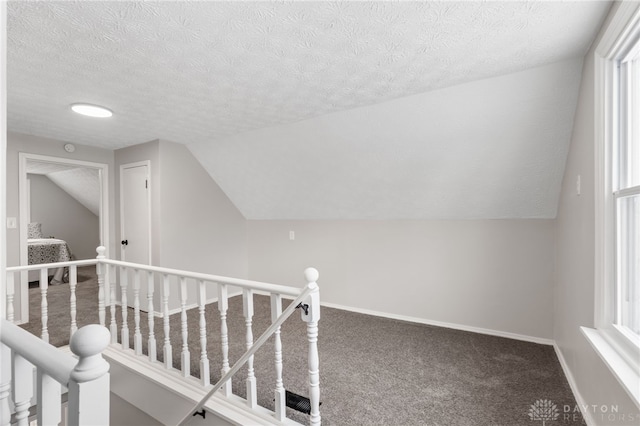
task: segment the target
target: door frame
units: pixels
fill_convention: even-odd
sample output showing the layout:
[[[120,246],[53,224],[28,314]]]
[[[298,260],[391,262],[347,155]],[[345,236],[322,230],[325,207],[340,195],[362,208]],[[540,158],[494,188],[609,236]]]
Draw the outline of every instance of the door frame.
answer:
[[[100,245],[106,248],[105,256],[109,257],[110,238],[109,225],[109,164],[99,163],[45,155],[19,152],[19,208],[20,224],[19,228],[20,248],[20,265],[28,265],[28,249],[27,244],[28,228],[27,224],[29,215],[28,211],[30,200],[27,200],[28,193],[27,164],[29,160],[55,164],[61,164],[94,169],[98,171],[100,184],[99,223],[99,231]],[[21,322],[27,322],[29,318],[28,287],[27,272],[22,272],[20,282],[20,302]]]
[[[151,164],[150,160],[144,160],[120,165],[119,174],[119,193],[120,215],[120,239],[124,238],[124,207],[123,196],[124,192],[123,181],[123,173],[124,169],[145,166],[147,167],[147,178],[148,185],[147,192],[148,214],[148,265],[152,265],[152,222],[151,193],[152,189],[151,174]],[[126,260],[122,244],[120,244],[120,259]]]

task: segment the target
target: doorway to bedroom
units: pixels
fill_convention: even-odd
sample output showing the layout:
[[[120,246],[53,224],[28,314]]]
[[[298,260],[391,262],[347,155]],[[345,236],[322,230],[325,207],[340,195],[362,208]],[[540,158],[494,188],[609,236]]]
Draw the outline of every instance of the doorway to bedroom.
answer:
[[[92,258],[96,256],[95,249],[99,245],[109,248],[108,215],[108,164],[97,163],[25,153],[19,153],[20,245],[20,265],[50,263],[78,259]],[[29,282],[39,281],[39,277],[23,273],[20,278],[20,301],[19,306],[21,322],[29,322]],[[62,284],[66,281],[65,270],[61,268],[52,273],[49,278],[52,284]]]

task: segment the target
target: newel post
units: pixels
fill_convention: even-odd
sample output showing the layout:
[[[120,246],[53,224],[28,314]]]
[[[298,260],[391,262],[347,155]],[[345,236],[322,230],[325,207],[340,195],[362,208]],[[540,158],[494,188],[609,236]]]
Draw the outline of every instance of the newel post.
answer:
[[[109,380],[109,363],[100,355],[110,343],[110,333],[105,327],[94,324],[80,328],[72,337],[70,343],[70,350],[80,358],[71,374],[68,389],[68,417],[69,425],[84,425],[109,426],[110,391]]]
[[[314,268],[307,268],[304,272],[309,287],[312,291],[302,305],[309,305],[302,310],[302,320],[307,322],[307,335],[309,346],[308,360],[309,376],[309,396],[311,408],[310,415],[310,425],[321,425],[321,418],[319,410],[320,397],[319,378],[319,360],[317,343],[318,339],[318,322],[320,318],[320,308],[319,289],[316,282],[319,277],[319,272]]]

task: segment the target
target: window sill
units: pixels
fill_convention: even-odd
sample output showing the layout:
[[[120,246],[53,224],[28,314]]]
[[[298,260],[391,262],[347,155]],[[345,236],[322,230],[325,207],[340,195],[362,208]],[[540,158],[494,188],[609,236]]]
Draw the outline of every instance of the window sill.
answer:
[[[636,405],[640,410],[640,373],[621,355],[619,351],[608,339],[603,331],[585,327],[581,327],[581,331],[598,354]],[[640,365],[640,359],[636,360]]]

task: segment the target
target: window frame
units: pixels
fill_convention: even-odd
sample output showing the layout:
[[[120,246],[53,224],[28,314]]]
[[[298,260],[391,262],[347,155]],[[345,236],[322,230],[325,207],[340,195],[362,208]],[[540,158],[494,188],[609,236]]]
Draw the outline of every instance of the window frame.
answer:
[[[631,175],[629,167],[630,146],[632,138],[639,137],[638,130],[640,126],[640,121],[629,122],[629,117],[640,114],[640,53],[640,32],[629,37],[633,43],[626,48],[624,56],[617,61],[619,81],[615,91],[618,95],[617,103],[618,110],[614,117],[619,133],[615,140],[607,141],[607,145],[612,149],[610,172],[612,176],[612,188],[608,188],[612,193],[612,206],[605,206],[605,208],[613,210],[614,225],[619,226],[621,222],[625,222],[627,217],[623,218],[624,212],[618,210],[618,201],[640,195],[640,185]],[[613,326],[628,340],[635,345],[636,351],[640,351],[640,335],[619,325],[622,321],[623,290],[619,288],[620,284],[621,259],[620,250],[622,245],[626,245],[628,241],[619,239],[619,231],[613,229],[615,272],[613,277],[606,277],[614,280],[614,289]],[[635,95],[628,95],[633,91]],[[629,238],[633,237],[632,233]]]
[[[627,190],[617,190],[619,175],[614,173],[617,169],[614,164],[619,154],[621,101],[620,90],[626,88],[620,78],[619,64],[629,57],[640,36],[640,4],[633,2],[621,2],[615,12],[595,50],[595,91],[594,95],[595,113],[594,119],[595,133],[595,291],[594,321],[596,330],[581,328],[584,334],[639,408],[640,404],[640,339],[618,324],[616,277],[617,264],[616,255],[618,244],[616,236],[617,200],[624,195],[629,195]]]

